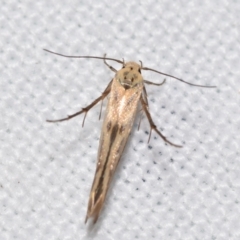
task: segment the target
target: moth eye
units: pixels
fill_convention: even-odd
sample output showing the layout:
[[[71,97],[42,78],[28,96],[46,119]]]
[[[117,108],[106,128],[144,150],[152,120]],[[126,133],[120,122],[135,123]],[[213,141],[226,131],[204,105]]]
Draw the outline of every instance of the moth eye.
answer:
[[[139,73],[141,73],[140,67],[138,70]]]
[[[134,80],[134,78],[132,78],[131,81],[132,83]]]

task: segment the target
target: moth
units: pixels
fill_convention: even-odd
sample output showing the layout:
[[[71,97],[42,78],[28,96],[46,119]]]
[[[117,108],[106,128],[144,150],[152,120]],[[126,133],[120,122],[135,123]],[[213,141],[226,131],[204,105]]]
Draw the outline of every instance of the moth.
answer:
[[[166,80],[161,83],[154,83],[144,79],[141,73],[142,70],[148,70],[173,78],[190,85],[200,87],[213,88],[216,86],[206,86],[193,84],[168,74],[166,74],[150,68],[144,67],[140,60],[140,64],[133,62],[126,62],[111,58],[106,57],[106,53],[104,57],[88,56],[69,56],[57,53],[44,49],[46,51],[63,57],[80,58],[85,58],[102,59],[107,66],[115,73],[115,75],[101,95],[90,104],[79,111],[62,119],[54,120],[47,120],[47,122],[58,122],[65,121],[84,113],[84,116],[82,126],[83,126],[88,111],[99,102],[108,96],[108,100],[107,107],[103,123],[99,145],[97,163],[95,175],[90,193],[85,223],[86,223],[89,218],[93,218],[93,222],[96,223],[103,206],[111,180],[121,157],[131,131],[136,114],[138,105],[140,103],[142,109],[145,113],[150,125],[149,142],[152,130],[153,130],[167,143],[175,147],[183,147],[170,141],[157,129],[157,128],[152,119],[149,108],[145,84],[160,86],[164,84]],[[108,64],[105,60],[110,60],[122,64],[122,68],[117,70]]]

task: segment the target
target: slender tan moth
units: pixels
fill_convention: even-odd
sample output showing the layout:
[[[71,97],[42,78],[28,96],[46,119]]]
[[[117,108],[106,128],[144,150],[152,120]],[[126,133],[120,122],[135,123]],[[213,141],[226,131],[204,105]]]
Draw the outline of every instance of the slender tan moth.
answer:
[[[94,223],[96,223],[102,208],[112,178],[121,157],[132,127],[136,114],[138,104],[141,104],[142,109],[145,113],[150,125],[149,142],[152,130],[153,130],[167,143],[176,147],[183,147],[169,141],[157,128],[153,121],[149,111],[147,96],[147,92],[144,84],[150,84],[160,86],[165,83],[165,79],[162,83],[154,83],[143,79],[141,72],[141,70],[148,70],[173,78],[190,85],[194,86],[210,88],[214,88],[216,86],[206,86],[193,84],[173,76],[158,71],[150,68],[144,67],[140,60],[140,64],[133,62],[126,62],[104,56],[105,57],[85,56],[69,56],[60,54],[44,49],[46,51],[60,56],[72,58],[87,58],[102,59],[107,66],[116,73],[104,91],[101,96],[96,99],[90,104],[75,114],[70,115],[65,118],[57,120],[46,120],[49,122],[59,122],[68,120],[83,113],[85,113],[82,126],[83,126],[88,111],[100,101],[109,95],[107,107],[102,127],[101,135],[99,144],[97,166],[90,194],[85,223],[87,222],[88,218],[92,217]],[[117,71],[105,61],[110,60],[122,64],[122,69]]]

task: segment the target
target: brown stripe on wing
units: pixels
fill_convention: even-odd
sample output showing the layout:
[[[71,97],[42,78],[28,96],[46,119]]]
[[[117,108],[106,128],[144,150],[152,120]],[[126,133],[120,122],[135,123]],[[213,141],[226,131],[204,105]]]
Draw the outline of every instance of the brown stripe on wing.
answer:
[[[103,136],[103,139],[108,139],[109,143],[109,147],[106,155],[104,160],[103,158],[103,163],[97,167],[96,172],[91,191],[85,223],[87,222],[88,218],[93,217],[93,221],[95,224],[97,220],[104,203],[111,179],[118,163],[122,152],[126,143],[126,137],[120,137],[119,139],[118,133],[120,130],[118,124],[115,124],[109,131],[112,133],[107,136]],[[120,143],[118,143],[119,141],[120,139]]]

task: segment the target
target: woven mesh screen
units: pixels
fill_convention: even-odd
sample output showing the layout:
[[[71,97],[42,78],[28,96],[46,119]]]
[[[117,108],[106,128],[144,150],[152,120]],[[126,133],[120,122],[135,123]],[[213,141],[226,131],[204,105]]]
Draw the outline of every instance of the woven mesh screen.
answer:
[[[8,1],[1,4],[0,39],[1,58],[0,69],[0,207],[0,239],[19,239],[23,240],[42,239],[158,239],[218,239],[240,239],[240,166],[239,157],[240,135],[240,60],[239,23],[240,1],[234,1],[137,1],[46,1]],[[214,85],[214,89],[194,87],[169,78],[163,86],[147,86],[148,98],[152,117],[159,130],[172,142],[183,145],[182,149],[169,146],[154,132],[148,144],[149,124],[144,115],[138,132],[139,113],[113,181],[100,218],[94,227],[84,224],[89,194],[95,171],[102,118],[99,122],[100,104],[89,111],[82,129],[83,115],[61,123],[47,123],[45,119],[58,119],[78,111],[100,95],[114,75],[104,64],[102,60],[65,58],[44,52],[43,48],[69,55],[86,55],[103,56],[106,52],[108,57],[143,62],[143,65],[178,77],[195,84]],[[148,71],[143,71],[144,79],[156,82],[162,82],[165,77]],[[121,69],[121,64],[109,62],[115,69]],[[102,106],[105,111],[106,100]]]

